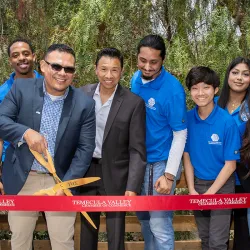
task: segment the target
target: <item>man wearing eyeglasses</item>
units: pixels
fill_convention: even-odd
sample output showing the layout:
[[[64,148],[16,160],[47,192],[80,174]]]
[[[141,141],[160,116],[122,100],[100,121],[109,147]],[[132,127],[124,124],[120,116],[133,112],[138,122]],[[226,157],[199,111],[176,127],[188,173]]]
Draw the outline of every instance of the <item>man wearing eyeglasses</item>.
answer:
[[[0,138],[11,142],[6,154],[2,176],[5,193],[9,195],[31,195],[41,189],[45,189],[55,185],[55,181],[48,171],[35,160],[29,149],[30,148],[46,156],[46,148],[53,157],[57,174],[62,181],[80,178],[84,175],[89,167],[95,145],[95,106],[94,101],[79,90],[71,86],[74,77],[75,67],[75,53],[69,46],[62,44],[53,44],[48,49],[44,59],[39,63],[45,79],[17,79],[12,88],[0,106]],[[75,213],[69,212],[45,212],[46,220],[53,250],[74,250],[73,236],[74,232]],[[12,235],[11,244],[12,250],[30,250],[35,226],[39,215],[37,211],[31,212],[10,211],[8,217]],[[55,195],[60,196],[64,195],[63,190],[59,190]]]
[[[20,78],[40,78],[42,77],[37,71],[33,70],[36,57],[34,51],[32,44],[28,40],[21,38],[19,38],[12,41],[9,45],[7,51],[8,53],[10,66],[13,68],[14,72],[12,72],[10,76],[0,87],[0,104],[4,98],[11,88],[13,84],[15,79]],[[0,139],[0,169],[5,157],[5,152],[9,144],[9,142]],[[4,195],[4,190],[0,181],[0,193]],[[0,173],[1,175],[1,170]]]

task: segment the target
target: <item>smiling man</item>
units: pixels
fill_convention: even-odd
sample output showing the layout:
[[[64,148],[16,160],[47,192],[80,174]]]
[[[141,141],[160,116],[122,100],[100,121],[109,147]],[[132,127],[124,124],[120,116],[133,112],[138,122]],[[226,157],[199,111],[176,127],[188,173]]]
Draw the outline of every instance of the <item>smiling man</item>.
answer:
[[[31,44],[28,40],[20,38],[15,40],[10,43],[7,50],[9,58],[9,62],[14,71],[15,72],[11,73],[10,78],[5,81],[0,87],[0,103],[2,102],[4,98],[11,88],[13,84],[15,79],[20,78],[40,78],[42,77],[37,71],[33,70],[36,57],[34,51],[34,50]],[[0,140],[0,160],[2,157],[2,161],[4,161],[5,156],[5,152],[9,144],[6,140],[4,142]]]
[[[98,53],[96,61],[96,67],[95,72],[100,83],[86,85],[82,89],[95,100],[96,105],[95,109],[96,117],[96,144],[90,168],[87,172],[85,177],[97,176],[102,178],[98,182],[86,185],[81,188],[83,195],[117,195],[134,196],[140,193],[141,186],[144,176],[146,163],[145,140],[145,106],[143,100],[119,84],[123,70],[123,57],[119,50],[112,48],[105,48]],[[107,212],[106,216],[108,243],[108,250],[124,250],[125,218],[125,212]],[[81,250],[97,250],[98,238],[98,230],[93,229],[88,223],[84,217],[82,217],[81,236]],[[100,218],[100,212],[91,212],[89,214],[99,230]]]
[[[186,85],[190,92],[191,98],[197,106],[189,111],[187,116],[188,120],[188,137],[183,157],[184,161],[185,175],[190,195],[207,194],[231,194],[235,192],[235,179],[234,172],[236,168],[236,161],[240,159],[239,149],[241,148],[239,130],[233,118],[224,110],[214,103],[214,96],[219,90],[220,80],[216,72],[209,68],[201,66],[191,68],[186,78]],[[227,250],[230,231],[231,209],[226,209],[222,210],[200,210],[194,211],[194,214],[203,250]],[[203,153],[201,155],[201,148]]]
[[[63,44],[53,44],[48,49],[44,59],[40,64],[45,79],[17,79],[0,106],[0,138],[11,142],[6,152],[6,157],[3,166],[2,176],[4,191],[9,195],[31,195],[42,189],[50,188],[55,185],[55,181],[48,171],[35,160],[29,148],[46,155],[46,148],[53,158],[57,174],[62,181],[66,181],[83,177],[89,167],[95,145],[95,108],[94,101],[79,90],[71,86],[74,77],[75,67],[75,54],[72,48]],[[45,212],[52,250],[74,250],[73,236],[74,232],[75,213],[71,212]],[[11,243],[12,250],[30,250],[33,237],[33,233],[39,213],[38,211],[29,212],[11,211],[8,216],[12,236]],[[56,196],[64,195],[63,190],[57,190]]]
[[[144,99],[146,107],[146,135],[147,165],[141,195],[166,195],[174,193],[176,176],[178,172],[187,134],[185,93],[183,87],[177,79],[165,70],[163,64],[165,59],[166,51],[165,44],[163,38],[158,35],[148,35],[141,40],[137,48],[138,55],[137,60],[138,71],[133,76],[131,82],[131,91]],[[173,211],[151,211],[149,212],[138,212],[137,215],[140,221],[145,242],[144,250],[174,250],[174,232],[172,224]]]

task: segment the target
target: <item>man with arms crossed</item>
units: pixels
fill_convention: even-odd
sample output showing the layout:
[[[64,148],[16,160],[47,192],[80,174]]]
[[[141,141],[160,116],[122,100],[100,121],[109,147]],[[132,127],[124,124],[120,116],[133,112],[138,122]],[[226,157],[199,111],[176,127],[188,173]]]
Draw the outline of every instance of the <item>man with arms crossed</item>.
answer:
[[[7,194],[30,195],[42,189],[52,187],[55,183],[53,177],[35,160],[29,149],[30,148],[46,156],[46,148],[53,157],[57,174],[62,181],[80,178],[86,173],[90,163],[95,145],[95,116],[94,101],[79,90],[71,86],[74,77],[75,67],[75,53],[69,46],[62,44],[53,44],[48,49],[44,59],[40,64],[45,79],[17,79],[0,106],[0,138],[11,142],[6,152],[6,157],[3,166],[2,176],[4,189]],[[74,233],[75,212],[45,212],[48,229],[53,250],[74,250],[74,245],[73,237]],[[8,216],[12,237],[11,242],[12,250],[30,250],[35,226],[38,216],[38,211],[30,212],[11,211]],[[60,196],[64,195],[63,190],[58,190],[56,195]]]
[[[98,53],[96,61],[96,67],[95,71],[99,81],[99,84],[92,84],[84,86],[83,90],[93,97],[96,103],[95,111],[96,113],[96,146],[90,167],[85,177],[97,176],[102,177],[100,181],[82,187],[82,195],[119,195],[134,196],[140,193],[141,186],[145,172],[146,160],[145,137],[145,106],[143,100],[118,84],[121,78],[123,67],[123,57],[118,49],[112,48],[105,48]],[[124,250],[125,218],[125,212],[107,212],[106,217],[108,240],[108,250]],[[98,240],[98,230],[93,229],[82,216],[81,239],[81,250],[97,250]],[[100,212],[88,213],[98,228],[100,223]]]
[[[185,93],[183,88],[177,79],[167,72],[163,66],[163,62],[165,58],[165,45],[163,39],[157,35],[148,35],[141,40],[137,48],[138,56],[138,70],[134,75],[131,81],[132,91],[144,99],[146,107],[146,135],[147,165],[141,195],[166,195],[174,193],[175,185],[175,178],[178,172],[187,134]],[[145,250],[174,250],[174,232],[172,224],[173,211],[154,211],[152,212],[138,212],[137,214],[140,221],[145,242]]]
[[[15,79],[20,78],[40,78],[42,77],[37,71],[33,70],[36,57],[34,53],[34,49],[29,41],[25,39],[20,38],[16,39],[10,43],[7,50],[9,58],[9,62],[11,66],[14,70],[11,74],[9,79],[6,80],[0,87],[0,104],[13,85]],[[8,142],[0,139],[0,162],[4,160],[5,156],[5,152],[9,144]],[[2,183],[0,183],[0,192],[4,195],[4,191],[2,187]]]

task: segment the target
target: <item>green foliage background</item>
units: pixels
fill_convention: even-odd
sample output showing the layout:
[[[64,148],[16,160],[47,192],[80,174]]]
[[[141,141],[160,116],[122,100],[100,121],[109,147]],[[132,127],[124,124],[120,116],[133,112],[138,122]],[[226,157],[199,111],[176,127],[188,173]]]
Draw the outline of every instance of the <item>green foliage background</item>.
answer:
[[[9,43],[18,37],[26,38],[31,41],[35,48],[38,62],[42,57],[48,46],[53,43],[66,43],[73,47],[77,56],[77,71],[75,85],[78,86],[95,82],[94,65],[96,55],[101,48],[109,46],[116,47],[123,52],[125,59],[125,71],[121,83],[128,87],[132,75],[136,70],[136,46],[141,38],[150,33],[160,34],[164,37],[167,48],[167,55],[164,66],[184,84],[185,77],[190,68],[197,65],[209,66],[218,72],[222,81],[227,67],[230,61],[237,56],[249,56],[250,48],[250,0],[121,0],[0,0],[0,85],[7,79],[12,71],[8,63],[7,48]],[[0,238],[9,238],[9,232],[0,232]],[[189,108],[193,105],[188,94],[187,97],[187,104]],[[36,238],[42,238],[38,234]]]
[[[123,85],[128,86],[131,77],[136,68],[136,46],[141,38],[150,33],[158,33],[164,37],[167,47],[167,57],[165,61],[166,68],[175,75],[184,84],[185,76],[191,67],[197,65],[206,65],[216,70],[222,79],[227,66],[231,60],[237,56],[249,56],[250,34],[250,0],[136,0],[16,0],[0,0],[0,84],[6,80],[11,72],[8,62],[7,47],[10,41],[18,37],[28,38],[36,49],[38,61],[42,58],[44,52],[51,43],[66,43],[72,46],[76,52],[77,58],[77,72],[75,84],[78,86],[95,82],[94,65],[96,54],[101,48],[109,46],[116,47],[123,52],[125,59],[125,71],[122,81]],[[188,95],[188,105],[190,108],[192,104]]]

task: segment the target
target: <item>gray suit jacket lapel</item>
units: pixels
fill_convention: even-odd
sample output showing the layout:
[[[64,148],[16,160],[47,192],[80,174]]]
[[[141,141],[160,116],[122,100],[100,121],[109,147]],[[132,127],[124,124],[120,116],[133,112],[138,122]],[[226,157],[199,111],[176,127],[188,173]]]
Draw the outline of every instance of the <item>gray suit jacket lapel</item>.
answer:
[[[66,129],[73,110],[75,105],[75,100],[73,97],[73,91],[70,86],[69,89],[69,91],[67,96],[64,102],[63,108],[59,124],[56,138],[55,151],[55,155],[61,139]]]
[[[33,121],[33,128],[34,130],[39,132],[40,130],[40,126],[42,113],[44,97],[43,88],[43,78],[38,78],[35,83],[34,86],[34,90],[33,95],[34,93],[35,98],[33,98],[33,105],[32,109],[33,115],[32,113]]]

